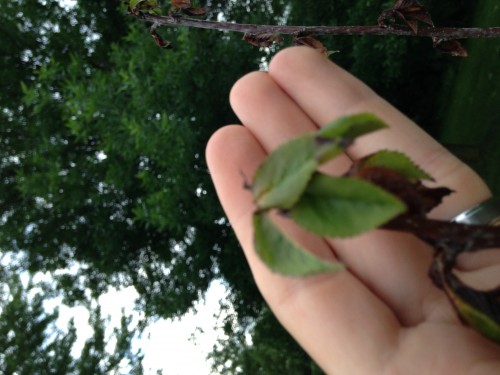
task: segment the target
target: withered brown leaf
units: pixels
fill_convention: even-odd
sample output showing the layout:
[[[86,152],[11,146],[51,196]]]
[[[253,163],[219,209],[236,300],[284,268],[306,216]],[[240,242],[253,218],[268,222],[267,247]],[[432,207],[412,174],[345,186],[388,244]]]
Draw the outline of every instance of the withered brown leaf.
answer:
[[[427,9],[416,0],[398,0],[392,8],[387,9],[382,12],[378,19],[379,26],[393,26],[396,22],[396,18],[398,18],[404,22],[415,34],[418,33],[418,22],[422,22],[434,28],[434,25],[431,16]]]
[[[463,57],[467,57],[468,53],[463,45],[459,40],[453,39],[442,39],[434,37],[432,38],[434,47],[439,51],[445,53],[452,55],[450,56]]]
[[[172,49],[173,47],[172,43],[170,41],[162,39],[161,37],[156,31],[152,30],[151,29],[150,33],[157,45],[162,48],[167,49]]]
[[[279,35],[266,33],[261,34],[257,34],[245,33],[242,39],[246,41],[250,44],[255,46],[264,47],[268,47],[272,45],[272,44],[276,42],[277,43],[284,41],[283,40]]]
[[[315,49],[325,55],[328,55],[328,51],[326,47],[318,40],[315,38],[311,36],[294,36],[291,42],[295,45],[301,45],[310,47]]]
[[[410,18],[427,24],[431,26],[434,26],[431,16],[427,9],[421,5],[418,1],[414,0],[400,0],[395,4],[394,9],[398,11],[403,14],[406,18]]]
[[[178,9],[182,9],[191,8],[192,6],[191,1],[189,0],[171,0],[171,5],[176,8]]]
[[[441,203],[444,197],[452,193],[452,190],[444,187],[430,188],[423,185],[420,181],[414,182],[410,181],[403,175],[391,169],[383,167],[368,167],[360,166],[355,163],[347,175],[360,178],[368,181],[386,190],[395,195],[405,202],[408,207],[407,213],[423,216]]]
[[[184,8],[183,7],[182,12],[190,16],[202,16],[206,14],[210,9],[211,8]]]

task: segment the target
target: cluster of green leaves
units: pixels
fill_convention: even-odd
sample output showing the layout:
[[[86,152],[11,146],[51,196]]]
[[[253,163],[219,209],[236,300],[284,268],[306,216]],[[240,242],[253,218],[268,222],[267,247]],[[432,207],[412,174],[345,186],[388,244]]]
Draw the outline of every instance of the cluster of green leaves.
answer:
[[[271,270],[289,276],[305,276],[342,270],[343,264],[321,259],[296,243],[275,225],[269,213],[274,209],[316,235],[328,237],[343,237],[354,236],[379,227],[404,215],[412,219],[418,218],[425,220],[425,214],[441,202],[441,198],[452,192],[446,188],[425,188],[420,180],[432,180],[431,176],[414,163],[403,153],[385,150],[367,156],[355,163],[344,176],[336,177],[317,172],[317,168],[342,152],[360,136],[387,126],[372,114],[359,114],[341,118],[332,122],[316,132],[297,137],[275,149],[256,171],[251,188],[257,208],[253,218],[255,251]],[[420,233],[420,237],[435,246],[436,254],[430,268],[430,275],[435,284],[443,289],[463,321],[490,339],[500,343],[499,288],[487,292],[475,290],[462,282],[453,272],[457,255],[468,249],[481,229],[473,228],[469,233],[466,244],[460,245],[451,232],[447,235],[430,241],[428,232]],[[443,245],[447,241],[454,245]],[[412,232],[419,237],[419,231]],[[433,222],[438,227],[440,222]]]
[[[226,97],[233,83],[244,73],[256,69],[261,61],[262,53],[242,43],[240,37],[186,29],[160,31],[176,45],[175,53],[165,54],[152,43],[142,24],[124,16],[125,9],[110,1],[80,2],[75,9],[65,10],[55,1],[0,1],[0,27],[7,37],[0,58],[1,91],[0,172],[1,250],[26,254],[22,268],[31,272],[60,270],[55,274],[58,289],[65,295],[65,303],[76,304],[86,299],[88,288],[96,298],[109,287],[135,286],[140,295],[138,306],[149,318],[167,318],[181,315],[203,294],[213,278],[223,277],[231,287],[233,304],[242,316],[257,316],[263,303],[249,272],[248,267],[215,196],[203,156],[204,147],[210,135],[222,124],[236,122]],[[212,5],[215,11],[235,19],[248,15],[245,4],[220,2]],[[77,275],[65,270],[79,264]],[[275,22],[262,12],[262,22]]]
[[[257,252],[266,264],[273,270],[287,275],[304,276],[321,272],[334,271],[344,268],[339,264],[328,262],[318,258],[289,239],[274,225],[269,215],[270,209],[277,209],[303,227],[314,233],[322,236],[339,237],[353,236],[380,226],[407,210],[406,204],[397,197],[383,189],[359,178],[353,177],[333,177],[316,171],[319,166],[342,153],[357,137],[387,127],[382,121],[370,114],[359,114],[338,119],[327,125],[317,132],[304,135],[293,139],[272,152],[256,173],[251,187],[257,208],[254,218],[254,244]],[[383,151],[365,159],[364,165],[369,167],[375,165],[382,168],[398,167],[401,174],[408,178],[417,178],[425,174],[403,154]]]

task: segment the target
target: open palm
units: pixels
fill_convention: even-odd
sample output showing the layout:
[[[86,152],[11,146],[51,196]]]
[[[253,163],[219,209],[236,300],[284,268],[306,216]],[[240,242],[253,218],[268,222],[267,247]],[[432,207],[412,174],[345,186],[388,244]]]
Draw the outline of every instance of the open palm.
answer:
[[[500,374],[500,347],[461,324],[444,294],[430,282],[427,273],[432,257],[432,248],[408,234],[378,230],[350,239],[337,240],[317,237],[302,230],[289,221],[279,220],[283,229],[309,250],[326,259],[338,259],[347,265],[347,271],[297,279],[280,276],[269,271],[253,251],[252,213],[255,209],[251,194],[242,188],[242,173],[250,178],[269,152],[292,137],[312,131],[340,116],[362,112],[372,112],[389,124],[391,128],[361,138],[346,153],[330,162],[322,170],[337,176],[347,171],[352,161],[381,149],[402,150],[441,184],[457,191],[430,214],[433,218],[448,219],[490,196],[489,190],[477,175],[403,115],[355,78],[312,49],[299,47],[282,51],[272,60],[268,73],[258,72],[249,74],[236,83],[231,93],[231,104],[244,126],[234,125],[226,126],[215,133],[207,146],[207,161],[221,202],[244,250],[256,281],[264,297],[282,324],[328,374]],[[460,263],[463,270],[479,269],[498,261],[494,256]]]

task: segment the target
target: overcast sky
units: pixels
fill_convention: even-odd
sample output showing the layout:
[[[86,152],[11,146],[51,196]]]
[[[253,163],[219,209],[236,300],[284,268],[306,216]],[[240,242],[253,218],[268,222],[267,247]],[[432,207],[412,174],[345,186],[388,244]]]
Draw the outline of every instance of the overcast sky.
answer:
[[[156,369],[163,369],[163,375],[205,375],[210,373],[210,366],[206,358],[216,341],[218,333],[215,328],[218,321],[215,317],[219,312],[219,300],[227,295],[224,286],[217,282],[213,282],[207,292],[205,300],[196,304],[196,312],[190,312],[180,319],[176,321],[161,319],[147,327],[141,339],[135,340],[133,344],[134,351],[140,348],[144,356],[143,364],[146,374],[156,374]],[[138,318],[139,314],[133,310],[135,298],[138,296],[133,287],[129,287],[120,291],[113,290],[99,298],[103,316],[109,316],[111,320],[107,329],[110,333],[114,327],[119,327],[122,310],[124,308],[126,316],[130,314]],[[50,310],[57,306],[60,312],[58,327],[62,330],[66,330],[69,319],[74,318],[78,336],[78,340],[73,349],[75,354],[80,353],[84,343],[91,335],[92,331],[88,323],[89,313],[84,307],[69,308],[63,305],[59,305],[57,300],[54,300],[46,306]]]

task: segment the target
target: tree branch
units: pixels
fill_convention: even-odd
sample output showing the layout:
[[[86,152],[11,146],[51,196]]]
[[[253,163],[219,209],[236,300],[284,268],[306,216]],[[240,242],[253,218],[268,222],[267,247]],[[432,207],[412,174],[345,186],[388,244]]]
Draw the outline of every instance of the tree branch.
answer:
[[[256,34],[269,34],[292,35],[300,34],[311,35],[371,35],[382,36],[386,35],[428,37],[433,37],[441,39],[489,38],[500,38],[500,27],[476,28],[443,28],[421,27],[416,34],[408,26],[396,25],[390,27],[370,26],[291,26],[269,25],[243,24],[205,20],[196,19],[185,17],[160,16],[144,13],[137,17],[147,22],[151,22],[159,26],[182,26],[223,31],[227,31]]]
[[[434,246],[445,242],[461,245],[469,251],[479,250],[489,248],[500,247],[500,227],[488,225],[472,225],[446,221],[434,220],[416,216],[403,215],[396,218],[382,227],[384,229],[402,231],[411,233],[423,240]]]

